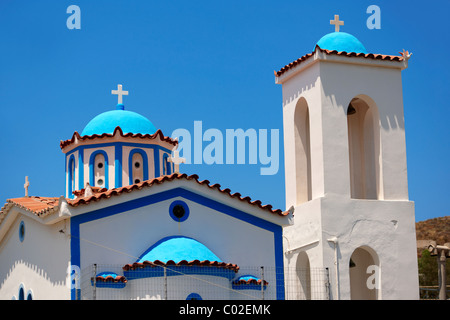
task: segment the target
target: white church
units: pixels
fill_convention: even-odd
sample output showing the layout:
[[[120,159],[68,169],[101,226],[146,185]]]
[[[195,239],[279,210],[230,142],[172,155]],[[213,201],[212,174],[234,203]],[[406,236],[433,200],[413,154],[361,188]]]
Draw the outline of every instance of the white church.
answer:
[[[166,136],[145,117],[125,108],[121,97],[129,93],[120,86],[111,93],[119,96],[117,108],[102,113],[89,121],[85,128],[59,144],[65,160],[66,187],[64,196],[47,197],[28,195],[28,180],[24,197],[7,200],[0,212],[0,300],[81,299],[167,299],[172,300],[207,299],[321,299],[338,300],[361,299],[419,299],[416,250],[414,204],[408,197],[407,169],[401,71],[407,68],[410,54],[404,51],[398,56],[368,53],[362,43],[353,36],[338,29],[344,23],[335,15],[335,31],[324,36],[316,43],[313,50],[275,72],[275,84],[281,84],[284,139],[286,204],[284,209],[278,209],[192,175],[183,174],[176,139]]]

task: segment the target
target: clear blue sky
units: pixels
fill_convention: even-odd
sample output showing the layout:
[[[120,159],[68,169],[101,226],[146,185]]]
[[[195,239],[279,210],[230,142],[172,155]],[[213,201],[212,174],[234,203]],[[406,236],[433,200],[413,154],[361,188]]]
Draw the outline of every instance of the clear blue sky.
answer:
[[[30,176],[30,195],[59,196],[64,194],[64,156],[59,147],[59,141],[71,138],[74,131],[81,131],[90,119],[99,113],[114,109],[118,99],[109,93],[120,83],[131,93],[124,100],[126,108],[146,116],[168,136],[176,128],[193,129],[194,120],[203,120],[203,128],[232,129],[280,129],[280,170],[273,176],[259,175],[260,165],[184,165],[183,172],[192,173],[240,193],[284,209],[284,172],[283,168],[281,86],[275,84],[273,71],[311,51],[322,36],[334,30],[328,21],[338,13],[346,25],[340,30],[354,34],[372,53],[395,54],[404,49],[414,52],[407,69],[403,73],[404,100],[410,200],[416,204],[416,221],[449,214],[449,113],[448,92],[449,66],[448,17],[450,2],[445,0],[430,4],[418,1],[265,1],[243,0],[214,1],[52,0],[39,1],[1,0],[0,5],[1,42],[0,59],[0,94],[1,102],[0,151],[0,202],[24,195],[24,177]],[[71,3],[81,7],[81,30],[70,30],[66,28],[67,8]],[[366,27],[367,7],[376,3],[381,9],[381,30],[371,30]]]

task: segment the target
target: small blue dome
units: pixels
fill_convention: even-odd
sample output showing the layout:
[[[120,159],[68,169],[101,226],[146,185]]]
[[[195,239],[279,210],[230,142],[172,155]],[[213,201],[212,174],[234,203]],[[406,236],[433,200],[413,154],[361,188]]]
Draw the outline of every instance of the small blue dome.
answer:
[[[164,263],[171,260],[177,263],[183,260],[190,261],[196,260],[203,261],[205,260],[212,261],[222,262],[212,251],[198,241],[191,238],[180,236],[174,236],[172,237],[167,237],[160,240],[147,250],[137,261],[139,263],[146,261],[152,262],[158,260]]]
[[[139,114],[131,111],[124,110],[123,104],[119,104],[115,110],[105,112],[98,115],[91,120],[86,126],[82,132],[81,136],[99,134],[100,135],[104,133],[112,134],[117,126],[121,128],[123,133],[144,134],[152,134],[156,132],[156,129],[149,119]]]
[[[331,50],[329,51],[335,50],[339,52],[343,51],[348,52],[362,53],[367,54],[365,47],[363,45],[357,38],[350,34],[343,32],[335,32],[324,35],[316,44],[322,49]]]

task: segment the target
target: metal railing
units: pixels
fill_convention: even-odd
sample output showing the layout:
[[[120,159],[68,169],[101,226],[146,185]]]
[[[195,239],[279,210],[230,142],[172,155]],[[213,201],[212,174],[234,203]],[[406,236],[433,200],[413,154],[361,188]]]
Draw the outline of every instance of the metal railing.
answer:
[[[89,300],[121,300],[144,299],[177,300],[195,299],[214,300],[283,300],[287,299],[296,300],[326,300],[330,298],[329,285],[329,276],[327,268],[292,269],[262,266],[240,267],[239,272],[218,267],[186,266],[156,266],[148,267],[137,270],[123,270],[121,266],[95,264],[81,271],[79,289],[76,295],[76,299]]]

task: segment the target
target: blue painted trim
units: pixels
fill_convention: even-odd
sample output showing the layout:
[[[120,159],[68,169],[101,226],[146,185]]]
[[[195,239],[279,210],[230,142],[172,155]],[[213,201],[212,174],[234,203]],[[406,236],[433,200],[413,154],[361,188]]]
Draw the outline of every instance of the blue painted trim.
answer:
[[[135,148],[137,149],[132,149],[129,154],[128,163],[129,183],[130,185],[134,184],[133,169],[133,165],[132,160],[134,153],[138,153],[142,156],[143,162],[142,167],[143,165],[143,180],[147,180],[149,179],[148,172],[148,157],[145,151],[141,149]]]
[[[171,174],[167,172],[168,166],[169,161],[168,160],[169,157],[167,153],[164,153],[163,156],[163,164],[162,162],[163,168],[163,175],[168,175]]]
[[[106,288],[121,289],[125,287],[127,282],[102,281],[96,281],[95,286],[98,288]],[[114,278],[118,276],[116,273],[112,272],[102,272],[96,275],[97,276],[101,276],[106,278],[109,274],[110,275]],[[94,286],[94,278],[91,278],[91,286]]]
[[[239,283],[240,280],[244,280],[246,281],[250,279],[250,278],[256,280],[256,281],[261,280],[257,277],[252,275],[244,275],[237,278],[237,279],[232,282],[232,289],[237,290],[261,290],[261,284],[249,283]],[[265,283],[263,286],[263,290],[266,290],[267,286]]]
[[[80,267],[80,250],[79,227],[79,223],[75,223],[74,218],[71,218],[70,229],[71,239],[70,243],[71,261],[71,265]],[[78,294],[80,289],[78,289],[74,286],[71,286],[71,300],[77,300],[77,296],[81,296]]]
[[[67,183],[68,187],[68,198],[73,198],[74,196],[72,192],[75,190],[75,158],[73,154],[72,154],[69,159],[68,164],[68,179]]]
[[[89,183],[91,186],[95,186],[95,178],[94,174],[95,170],[94,168],[95,158],[98,154],[102,154],[104,156],[105,162],[105,188],[109,189],[109,163],[107,153],[103,150],[97,150],[91,154],[89,161],[89,170],[90,176]]]
[[[79,152],[78,170],[79,174],[79,183],[78,187],[80,191],[82,189],[85,187],[84,184],[84,150],[83,150]]]
[[[189,207],[185,202],[180,200],[175,200],[177,201],[172,202],[169,208],[169,212],[170,216],[174,221],[178,222],[182,222],[186,220],[187,220],[190,210],[189,212]],[[173,210],[176,205],[180,205],[184,208],[185,212],[184,216],[180,218],[178,218],[174,215]]]
[[[255,284],[237,284],[233,282],[232,285],[232,289],[235,290],[256,290],[261,291],[261,285]],[[267,286],[265,284],[263,287],[263,290],[266,290],[267,288]]]
[[[81,263],[80,258],[80,225],[92,221],[124,212],[177,197],[181,197],[197,203],[251,224],[274,233],[275,264],[276,270],[276,298],[280,300],[285,299],[284,290],[284,268],[282,238],[282,227],[229,206],[182,188],[175,188],[166,191],[121,203],[108,207],[96,210],[80,215],[72,217],[70,225],[71,231],[71,264],[80,267]],[[72,289],[71,298],[75,299],[76,293],[75,289]]]
[[[171,150],[161,146],[154,144],[131,143],[129,143],[131,142],[113,142],[109,143],[103,143],[87,145],[78,146],[67,153],[66,154],[67,156],[79,150],[108,147],[112,146],[114,147],[118,145],[140,148],[142,148],[159,149],[169,153],[173,152]]]
[[[232,270],[215,266],[199,266],[191,265],[193,266],[185,265],[166,265],[166,277],[175,276],[181,276],[185,274],[205,275],[221,277],[225,278],[229,280],[233,279],[236,274],[234,270]],[[146,267],[133,270],[124,271],[124,276],[129,280],[158,277],[164,277],[164,267],[159,265],[155,266],[146,266]]]
[[[97,282],[96,284],[96,288],[106,288],[117,289],[121,289],[126,287],[126,283],[122,282]],[[92,286],[94,285],[93,280],[91,280],[91,284]]]
[[[122,169],[123,149],[123,145],[118,143],[115,147],[115,178],[114,176],[115,182],[115,187],[118,188],[122,187],[122,171],[123,173]]]
[[[160,149],[158,148],[154,148],[154,171],[155,169],[154,176],[156,178],[161,176],[160,161]]]

